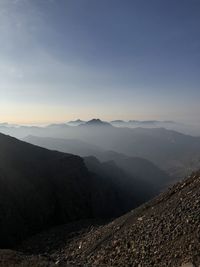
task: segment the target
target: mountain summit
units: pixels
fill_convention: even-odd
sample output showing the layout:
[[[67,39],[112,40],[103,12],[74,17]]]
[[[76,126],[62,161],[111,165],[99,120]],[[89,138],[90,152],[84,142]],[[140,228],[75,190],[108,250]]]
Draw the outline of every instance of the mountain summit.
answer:
[[[73,126],[77,126],[81,124],[85,123],[85,121],[78,119],[76,120],[67,122],[67,124]]]
[[[93,119],[88,121],[83,125],[92,126],[111,126],[111,124],[107,122],[103,121],[99,119]]]

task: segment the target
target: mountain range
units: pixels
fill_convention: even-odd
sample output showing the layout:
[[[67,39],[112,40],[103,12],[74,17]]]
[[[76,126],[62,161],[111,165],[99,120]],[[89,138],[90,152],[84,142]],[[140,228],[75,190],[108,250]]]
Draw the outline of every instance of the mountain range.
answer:
[[[0,134],[0,237],[0,247],[7,247],[12,246],[27,237],[48,227],[81,219],[96,218],[106,219],[116,217],[135,207],[154,196],[158,192],[158,188],[156,189],[147,182],[140,180],[138,176],[130,175],[118,167],[113,162],[100,163],[96,158],[90,157],[83,159],[78,156],[60,152],[52,151],[20,141],[12,137]]]
[[[18,139],[4,134],[0,134],[0,246],[0,266],[4,267],[19,266],[95,266],[170,266],[175,267],[187,262],[197,267],[200,262],[198,255],[199,247],[199,198],[200,175],[198,171],[174,186],[173,183],[200,167],[200,138],[161,128],[140,128],[117,127],[98,119],[94,119],[76,126],[70,126],[66,124],[53,124],[43,127],[36,127],[1,125],[0,129],[23,140]],[[4,250],[8,248],[14,250]]]
[[[29,136],[23,141],[49,149],[53,150],[57,150],[63,152],[67,152],[78,155],[82,157],[92,158],[91,156],[95,157],[104,164],[108,162],[112,162],[119,168],[124,172],[124,176],[129,175],[134,180],[136,179],[145,182],[149,184],[149,191],[159,192],[168,186],[173,180],[168,174],[160,169],[154,164],[148,160],[142,158],[136,157],[130,157],[123,154],[112,151],[108,151],[104,150],[97,146],[89,144],[79,140],[71,139],[61,139],[42,137]]]
[[[22,139],[30,135],[38,137],[49,137],[59,139],[70,139],[77,140],[76,149],[78,153],[82,148],[83,156],[96,156],[93,148],[97,147],[105,151],[113,151],[131,157],[139,157],[150,161],[166,172],[175,179],[188,175],[193,171],[199,169],[200,165],[200,137],[191,136],[163,128],[141,128],[115,127],[108,123],[97,119],[95,119],[77,126],[70,126],[66,124],[55,124],[43,127],[29,126],[10,127],[4,126],[0,127],[0,132]],[[84,153],[83,145],[86,152],[86,144],[87,142],[88,150],[88,154]],[[89,149],[92,149],[91,153],[89,153]],[[80,143],[80,150],[78,147]],[[76,154],[76,151],[72,152]]]

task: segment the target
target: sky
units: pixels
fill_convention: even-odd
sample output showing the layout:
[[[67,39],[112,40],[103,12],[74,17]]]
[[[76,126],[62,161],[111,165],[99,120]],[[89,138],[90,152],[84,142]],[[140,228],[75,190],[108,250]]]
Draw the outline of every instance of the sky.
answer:
[[[122,119],[137,119],[146,120],[150,119],[188,121],[200,122],[200,4],[200,0],[0,0],[0,122],[44,124],[54,122],[62,122],[77,118],[86,119],[97,117],[105,120]]]

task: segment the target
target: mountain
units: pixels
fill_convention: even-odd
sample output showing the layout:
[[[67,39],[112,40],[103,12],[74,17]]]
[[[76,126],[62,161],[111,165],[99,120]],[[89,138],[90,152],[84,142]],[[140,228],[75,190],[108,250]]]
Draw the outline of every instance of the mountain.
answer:
[[[119,120],[114,120],[110,122],[113,126],[122,127],[128,127],[132,128],[139,127],[152,127],[152,128],[156,127],[160,128],[161,127],[174,127],[179,125],[181,124],[173,121],[167,121],[149,120],[143,120],[145,121],[137,120],[131,120],[127,121]]]
[[[74,127],[70,127],[66,129],[51,129],[51,131],[44,129],[42,129],[40,133],[35,131],[33,135],[40,136],[61,138],[64,139],[76,139],[81,140],[92,145],[100,147],[101,150],[114,151],[132,157],[136,157],[143,158],[152,162],[160,168],[167,172],[176,179],[188,175],[193,171],[200,169],[200,138],[182,134],[175,131],[167,130],[163,128],[134,128],[134,129],[109,126],[110,127],[91,127],[83,125]]]
[[[159,192],[159,190],[163,190],[164,189],[172,183],[174,183],[174,178],[169,176],[166,172],[162,170],[150,161],[142,158],[137,157],[133,157],[127,156],[121,153],[119,153],[112,151],[100,151],[95,154],[96,157],[102,161],[110,161],[110,160],[114,161],[116,165],[130,175],[134,177],[138,177],[141,181],[148,183],[152,187],[154,187],[155,191]]]
[[[109,123],[112,125],[118,127],[129,127],[129,123],[127,121],[119,120],[114,120]]]
[[[109,123],[127,123],[125,121],[121,120],[114,120]]]
[[[141,188],[149,186],[148,188],[157,193],[171,183],[173,183],[173,179],[165,172],[160,169],[154,164],[148,160],[136,157],[129,157],[123,154],[118,153],[113,151],[109,151],[103,150],[99,147],[76,139],[62,139],[38,137],[32,136],[28,136],[23,140],[32,144],[44,147],[48,149],[57,150],[63,152],[75,154],[83,157],[94,156],[102,162],[108,162],[113,161],[116,166],[122,170],[132,178],[132,180],[138,180],[142,181],[147,184]]]
[[[152,185],[151,182],[142,180],[140,176],[132,175],[128,173],[124,170],[118,166],[112,161],[101,162],[94,157],[93,156],[84,158],[84,161],[87,167],[90,172],[95,174],[95,177],[99,177],[98,181],[99,180],[102,182],[101,189],[109,182],[117,196],[120,201],[116,211],[116,216],[126,212],[132,208],[138,206],[148,200],[152,198],[159,193],[158,187]],[[107,209],[110,203],[106,201]],[[114,209],[117,207],[113,207]]]
[[[74,121],[71,121],[67,122],[68,125],[73,126],[77,126],[82,124],[86,122],[85,121],[78,119]]]
[[[17,247],[17,251],[13,250],[0,251],[0,266],[5,267],[10,267],[12,262],[14,267],[29,266],[86,266],[90,267],[97,266],[137,266],[176,267],[196,267],[200,266],[200,241],[199,243],[200,233],[199,229],[200,221],[200,171],[186,178],[152,200],[107,224],[99,225],[92,222],[87,226],[83,224],[82,232],[79,225],[63,225],[49,230],[34,236]]]
[[[90,175],[84,164],[82,159],[77,156],[51,151],[25,143],[14,138],[0,134],[0,230],[0,246],[7,247],[44,228],[57,224],[93,216],[91,208],[89,205],[91,180]]]
[[[96,218],[107,219],[119,216],[153,196],[155,192],[147,186],[148,190],[145,189],[145,184],[127,174],[122,170],[110,162],[102,164],[94,158],[83,159],[78,156],[49,150],[23,142],[9,136],[0,134],[0,237],[0,247],[10,247],[29,236],[51,226],[83,219]]]
[[[52,129],[57,128],[63,128],[64,129],[69,127],[67,124],[63,123],[59,124],[51,124],[45,127],[48,129],[51,128],[49,129],[54,128]]]
[[[153,266],[160,267],[169,266],[173,267],[182,266],[187,263],[191,266],[200,266],[200,244],[199,240],[200,236],[199,226],[200,222],[200,173],[194,173],[192,176],[175,185],[166,192],[156,198],[105,226],[92,230],[80,237],[76,238],[63,249],[65,257],[65,261],[75,264],[81,264],[87,266]],[[77,244],[81,244],[80,249],[76,250]],[[74,253],[72,257],[70,256],[74,247]],[[60,255],[61,260],[63,255]]]
[[[93,119],[89,121],[88,121],[84,124],[82,125],[87,126],[92,126],[96,127],[107,126],[111,126],[111,124],[107,122],[103,121],[102,121],[99,119]]]
[[[74,126],[41,127],[0,127],[1,132],[12,135],[18,138],[23,138],[29,135],[44,137],[49,137],[65,139],[77,139],[87,143],[93,146],[98,146],[102,150],[111,150],[132,157],[137,157],[146,159],[152,162],[160,168],[167,172],[176,179],[188,175],[193,171],[200,169],[200,137],[189,136],[181,133],[163,128],[133,128],[115,127],[100,121],[98,119],[79,126]]]
[[[23,140],[34,145],[37,145],[48,149],[55,150],[66,153],[69,153],[77,155],[84,157],[87,156],[96,155],[97,151],[101,152],[102,151],[100,147],[96,146],[84,141],[76,139],[66,139],[56,138],[46,137],[42,137],[32,136],[30,135],[23,139]]]
[[[137,120],[131,120],[127,121],[119,120],[115,120],[110,122],[113,126],[120,127],[136,128],[140,127],[145,128],[164,128],[169,130],[173,130],[184,134],[188,134],[194,136],[200,136],[200,127],[199,123],[188,123],[178,122],[170,120],[158,121],[160,120],[143,120],[145,121]]]

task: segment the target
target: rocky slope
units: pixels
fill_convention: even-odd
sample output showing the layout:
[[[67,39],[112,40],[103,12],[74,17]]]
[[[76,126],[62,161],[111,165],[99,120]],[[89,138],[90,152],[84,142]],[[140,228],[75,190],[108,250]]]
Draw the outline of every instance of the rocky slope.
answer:
[[[80,239],[74,240],[63,252],[65,259],[71,259],[76,262],[81,262],[82,265],[91,266],[163,266],[180,266],[185,262],[193,262],[194,266],[200,266],[200,173],[197,173],[182,182],[177,184],[167,191],[155,199],[105,226],[101,227],[94,231],[93,230],[86,234]]]
[[[81,226],[71,232],[68,225],[59,227],[50,231],[38,235],[28,240],[17,249],[22,252],[10,251],[0,251],[0,266],[88,266],[131,266],[144,267],[148,266],[163,267],[200,266],[200,173],[194,173],[188,178],[177,184],[156,198],[125,215],[104,226],[96,226],[84,227],[80,230]],[[7,261],[15,265],[6,265]]]

